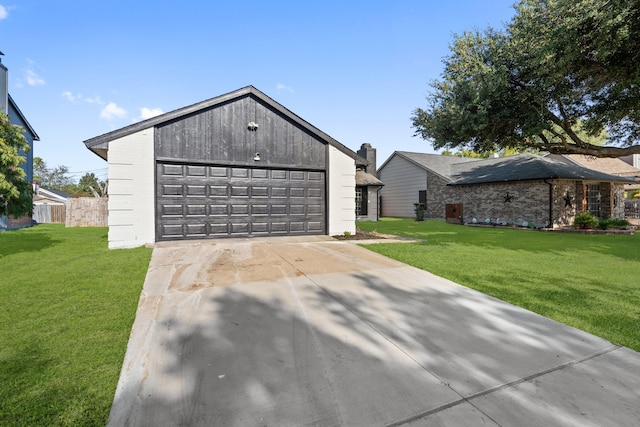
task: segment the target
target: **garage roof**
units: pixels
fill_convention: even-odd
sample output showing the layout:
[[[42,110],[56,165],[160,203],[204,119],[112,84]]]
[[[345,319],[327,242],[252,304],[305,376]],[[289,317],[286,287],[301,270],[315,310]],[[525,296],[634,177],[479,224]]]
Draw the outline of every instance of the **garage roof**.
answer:
[[[251,85],[225,94],[148,119],[104,134],[84,141],[85,146],[102,158],[106,160],[110,141],[171,121],[176,120],[204,109],[210,108],[246,96],[251,96],[263,102],[304,129],[355,160],[358,165],[365,165],[367,161],[339,142],[272,99]]]

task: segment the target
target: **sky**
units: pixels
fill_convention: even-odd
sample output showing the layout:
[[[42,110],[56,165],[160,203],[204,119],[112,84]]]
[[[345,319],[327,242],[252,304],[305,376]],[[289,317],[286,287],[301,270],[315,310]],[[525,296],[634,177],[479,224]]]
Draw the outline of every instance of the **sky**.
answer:
[[[355,152],[365,142],[377,149],[378,167],[396,150],[434,153],[429,143],[414,135],[410,117],[416,108],[425,108],[430,82],[441,77],[444,59],[455,34],[492,27],[501,28],[514,15],[513,0],[460,0],[332,1],[202,0],[198,1],[82,0],[0,0],[0,58],[9,71],[9,92],[40,138],[33,146],[34,156],[43,158],[48,167],[67,166],[74,180],[91,171],[103,180],[107,178],[107,163],[85,147],[82,141],[154,116],[252,85]]]

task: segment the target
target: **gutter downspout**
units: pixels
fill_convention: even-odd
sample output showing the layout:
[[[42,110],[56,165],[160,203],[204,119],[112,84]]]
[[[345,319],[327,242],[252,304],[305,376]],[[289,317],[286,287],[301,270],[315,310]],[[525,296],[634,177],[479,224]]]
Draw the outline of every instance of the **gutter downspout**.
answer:
[[[549,220],[548,218],[549,223],[548,227],[553,228],[554,228],[553,223],[553,183],[547,181],[547,179],[544,179],[544,181],[549,187]]]
[[[381,205],[380,201],[380,197],[379,193],[382,188],[382,186],[379,186],[376,191],[376,202],[377,207],[376,212],[376,221],[379,221],[380,219]]]

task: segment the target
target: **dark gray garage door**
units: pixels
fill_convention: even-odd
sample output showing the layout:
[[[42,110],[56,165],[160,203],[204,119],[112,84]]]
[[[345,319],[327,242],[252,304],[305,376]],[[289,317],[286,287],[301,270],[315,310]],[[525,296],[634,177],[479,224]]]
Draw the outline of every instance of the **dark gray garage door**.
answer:
[[[278,235],[325,234],[325,171],[313,171],[176,164],[158,162],[157,167],[156,220],[157,240],[164,240],[217,237],[230,237]]]

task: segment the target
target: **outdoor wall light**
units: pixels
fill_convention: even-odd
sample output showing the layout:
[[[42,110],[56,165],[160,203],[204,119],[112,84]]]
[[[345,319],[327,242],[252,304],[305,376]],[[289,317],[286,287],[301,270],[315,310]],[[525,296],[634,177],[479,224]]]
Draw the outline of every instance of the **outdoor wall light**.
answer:
[[[248,123],[248,130],[252,131],[256,131],[257,130],[259,126],[254,122],[252,121]]]
[[[254,161],[259,161],[261,160],[261,156],[259,152],[256,152],[253,158]]]

